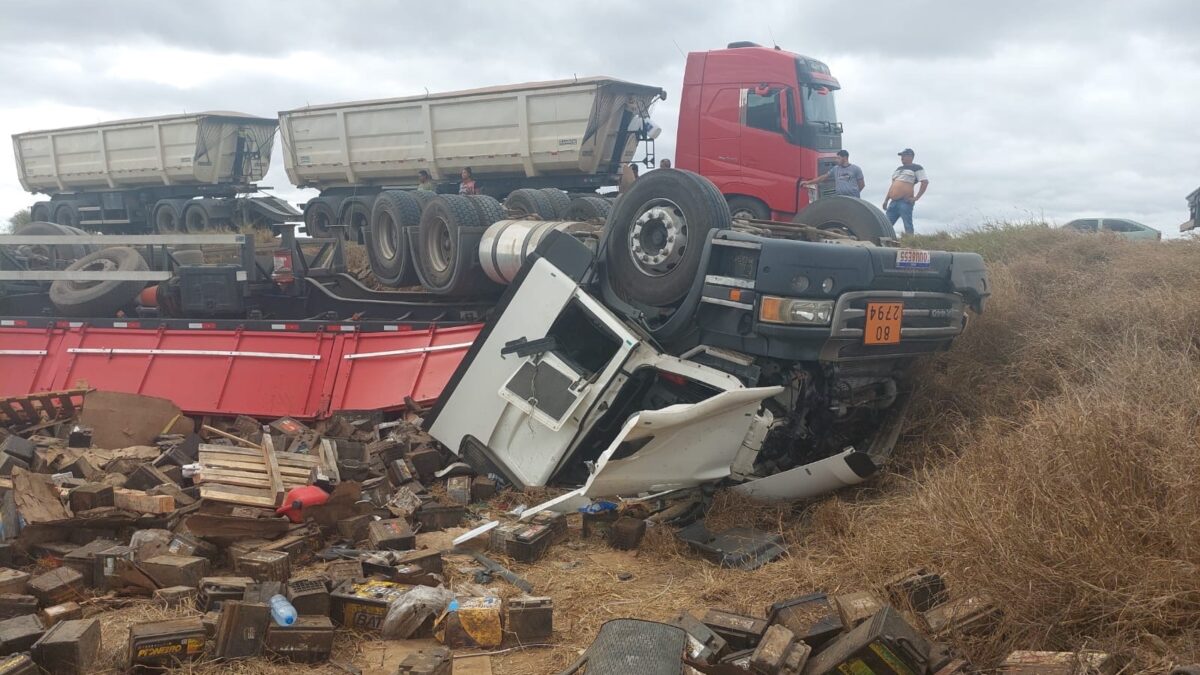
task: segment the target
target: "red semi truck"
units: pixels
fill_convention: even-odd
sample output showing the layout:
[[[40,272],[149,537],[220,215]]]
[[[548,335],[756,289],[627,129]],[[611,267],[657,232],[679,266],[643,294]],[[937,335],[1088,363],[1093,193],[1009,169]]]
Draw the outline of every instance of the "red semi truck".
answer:
[[[676,166],[705,175],[725,195],[735,218],[789,220],[812,199],[800,182],[820,175],[833,166],[836,151],[841,148],[842,125],[837,121],[833,92],[841,87],[824,63],[776,48],[766,48],[750,43],[731,43],[728,49],[689,53],[684,78],[676,150]]]

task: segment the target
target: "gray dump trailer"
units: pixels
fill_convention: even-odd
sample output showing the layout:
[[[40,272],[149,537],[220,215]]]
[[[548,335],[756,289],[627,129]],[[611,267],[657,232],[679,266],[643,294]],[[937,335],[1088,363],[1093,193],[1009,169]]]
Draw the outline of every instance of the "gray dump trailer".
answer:
[[[12,136],[18,177],[25,190],[51,197],[30,207],[32,219],[101,232],[201,233],[234,225],[267,225],[299,220],[301,213],[279,198],[253,194],[268,169],[277,121],[234,112],[207,112],[106,122],[92,125],[22,133]]]

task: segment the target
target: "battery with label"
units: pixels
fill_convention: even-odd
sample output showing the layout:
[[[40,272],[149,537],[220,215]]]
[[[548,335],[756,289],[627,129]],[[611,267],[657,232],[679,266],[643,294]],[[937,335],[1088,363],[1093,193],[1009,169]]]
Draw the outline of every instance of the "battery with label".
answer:
[[[345,582],[330,594],[331,617],[336,624],[356,630],[378,630],[381,626],[391,602],[408,592],[413,586],[387,581],[364,581],[360,582]]]
[[[207,639],[202,621],[199,617],[166,621],[156,621],[130,626],[130,632],[127,668],[132,672],[165,669],[196,658],[203,653]]]
[[[805,675],[921,675],[927,671],[930,645],[893,607],[885,606],[869,620],[834,641],[808,662]]]

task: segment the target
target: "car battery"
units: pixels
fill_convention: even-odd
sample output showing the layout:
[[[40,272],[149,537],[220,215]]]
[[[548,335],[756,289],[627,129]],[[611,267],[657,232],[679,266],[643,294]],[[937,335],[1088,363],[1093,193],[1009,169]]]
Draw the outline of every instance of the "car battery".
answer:
[[[202,620],[198,617],[192,618],[150,622],[133,625],[129,630],[129,644],[127,666],[127,672],[158,671],[177,666],[180,662],[193,660],[203,654],[207,642],[207,638]]]
[[[300,616],[290,626],[281,626],[272,622],[267,631],[265,645],[265,650],[271,655],[280,657],[295,663],[321,663],[329,660],[333,645],[335,628],[329,616]]]
[[[434,474],[443,467],[443,457],[434,447],[423,446],[407,452],[404,456],[411,464],[416,471],[418,477],[424,483],[432,483],[435,478]]]
[[[100,622],[96,619],[62,621],[51,628],[32,646],[32,652],[37,663],[50,675],[81,675],[92,671],[99,650],[101,637]]]
[[[323,582],[316,579],[299,579],[288,582],[286,590],[286,596],[296,610],[299,615],[313,615],[328,616],[330,609],[330,598],[328,590]]]
[[[82,607],[76,602],[72,601],[47,607],[38,612],[39,617],[45,627],[49,628],[63,621],[82,619]]]
[[[871,618],[882,608],[882,604],[871,592],[864,591],[850,593],[833,596],[833,602],[837,609],[842,622],[847,629],[852,629]]]
[[[408,654],[399,665],[395,675],[451,675],[453,671],[453,658],[450,650],[442,647],[427,649],[422,649]]]
[[[525,525],[517,528],[509,534],[505,542],[504,551],[509,557],[522,562],[533,562],[542,558],[553,541],[553,533],[549,525]]]
[[[370,523],[374,522],[374,517],[370,514],[362,514],[337,521],[337,530],[339,535],[351,544],[355,544],[366,539],[368,528]]]
[[[731,650],[751,649],[756,646],[767,627],[767,621],[761,618],[742,615],[715,609],[708,609],[701,621],[724,639]]]
[[[550,531],[551,543],[560,543],[567,540],[569,536],[569,526],[565,515],[546,511],[535,515],[528,521],[533,525],[544,525]]]
[[[307,532],[300,532],[279,539],[259,549],[261,551],[276,551],[288,554],[290,566],[295,567],[305,563],[312,555],[313,546],[311,535]]]
[[[637,518],[627,517],[622,517],[612,524],[608,539],[609,546],[619,550],[632,550],[638,548],[646,530],[646,521]]]
[[[447,498],[455,504],[467,506],[471,501],[472,492],[471,491],[471,476],[463,475],[461,476],[454,476],[448,479],[446,484]]]
[[[207,612],[219,609],[222,602],[226,600],[243,600],[246,588],[254,582],[251,577],[238,577],[207,577],[200,580],[196,603],[197,609],[201,612]]]
[[[477,476],[472,480],[471,487],[471,502],[477,502],[488,501],[497,494],[497,484],[494,478],[483,476]]]
[[[497,647],[503,642],[503,634],[501,620],[501,600],[495,597],[471,597],[451,602],[446,612],[440,618],[435,626],[435,636],[439,642],[453,649],[464,647]]]
[[[38,611],[38,599],[31,595],[17,594],[0,594],[0,620],[2,620],[35,613]]]
[[[36,615],[30,614],[0,621],[0,649],[9,652],[14,652],[28,650],[46,631],[41,621]]]
[[[417,480],[417,472],[409,460],[400,457],[392,460],[386,463],[387,473],[388,479],[393,487],[398,487]]]
[[[769,624],[780,624],[792,631],[797,638],[817,650],[830,640],[843,632],[844,627],[839,614],[824,593],[815,593],[778,602],[770,606],[767,611]]]
[[[345,582],[330,594],[330,615],[334,623],[355,630],[378,630],[381,626],[391,602],[408,592],[413,586],[387,581],[372,581]]]
[[[361,579],[366,576],[362,561],[358,560],[337,560],[327,563],[325,574],[329,581],[332,588],[336,588],[346,581],[351,581]]]
[[[0,675],[41,675],[41,671],[28,654],[15,654],[7,656],[0,657]]]
[[[619,513],[614,509],[607,509],[595,512],[584,512],[582,515],[582,537],[587,538],[595,537],[601,539],[608,540],[612,526],[620,517]]]
[[[711,663],[722,656],[727,650],[727,642],[709,627],[686,611],[683,611],[670,622],[682,629],[688,634],[688,652],[692,660],[704,663]]]
[[[391,550],[404,551],[413,549],[415,545],[415,534],[407,521],[399,518],[372,522],[368,527],[368,540],[372,549],[379,550]]]
[[[465,507],[458,505],[449,505],[436,502],[429,502],[418,508],[413,514],[413,518],[421,527],[421,531],[425,532],[442,530],[460,525],[465,514]]]
[[[806,675],[839,675],[843,673],[873,673],[877,675],[908,675],[926,672],[928,666],[930,645],[914,628],[907,623],[899,612],[889,606],[885,606],[870,619],[832,642],[810,660],[805,671]]]
[[[90,588],[96,586],[95,575],[95,557],[97,553],[117,545],[116,540],[106,539],[98,539],[75,550],[63,557],[63,564],[79,571],[83,578],[84,585]]]
[[[182,265],[175,271],[179,279],[180,301],[182,310],[189,314],[212,316],[243,313],[243,300],[242,283],[237,279],[241,266],[234,264]]]
[[[953,632],[961,634],[981,634],[990,629],[1000,618],[1000,610],[995,604],[985,599],[973,596],[969,596],[956,599],[937,606],[921,615],[931,634],[939,636]]]
[[[28,584],[28,592],[35,596],[43,606],[52,605],[83,597],[84,588],[82,575],[74,569],[67,567],[61,567],[32,578]]]
[[[259,550],[263,547],[271,543],[269,540],[254,538],[246,538],[234,542],[228,545],[226,549],[226,557],[230,567],[236,568],[239,558],[250,552]]]
[[[800,675],[812,651],[812,647],[796,638],[793,632],[778,623],[768,627],[752,655],[750,664],[753,671],[763,673],[774,673],[780,675]]]
[[[116,560],[121,559],[129,561],[134,561],[135,551],[131,546],[118,545],[109,547],[94,554],[93,559],[93,571],[92,578],[94,587],[101,591],[110,591],[110,583],[116,572]]]
[[[897,606],[910,608],[916,612],[926,612],[948,600],[949,596],[945,582],[939,574],[928,573],[925,569],[915,568],[896,576],[886,582],[885,587],[891,599]]]
[[[524,597],[508,599],[505,603],[505,620],[506,632],[514,635],[519,642],[523,644],[549,639],[553,632],[553,600],[549,597]]]
[[[278,551],[260,551],[247,552],[238,558],[235,568],[237,574],[251,577],[254,581],[273,581],[286,582],[290,574],[290,557],[286,552]]]

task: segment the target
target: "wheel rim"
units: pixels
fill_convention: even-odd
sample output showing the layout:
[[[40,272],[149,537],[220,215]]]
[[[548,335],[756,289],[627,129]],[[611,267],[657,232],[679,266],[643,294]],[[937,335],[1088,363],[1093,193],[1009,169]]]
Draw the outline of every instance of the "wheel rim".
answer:
[[[329,214],[319,211],[313,214],[313,218],[312,227],[313,231],[310,235],[323,237],[329,235],[332,220]]]
[[[676,268],[682,260],[687,246],[689,227],[681,208],[673,201],[661,198],[650,201],[642,208],[629,232],[627,243],[634,262],[642,273],[655,277],[664,276]]]
[[[384,215],[381,220],[380,224],[382,228],[378,241],[379,250],[383,258],[387,260],[393,260],[396,256],[398,247],[397,238],[397,228],[394,220],[389,215]]]
[[[106,258],[100,258],[80,267],[78,271],[94,271],[109,272],[119,269],[117,264],[113,261]],[[86,281],[80,281],[76,280],[71,282],[71,286],[76,289],[84,289],[93,287],[104,282],[96,280]]]
[[[450,267],[450,262],[453,251],[453,242],[448,224],[443,218],[437,218],[434,222],[427,252],[432,268],[439,273],[445,273]]]

